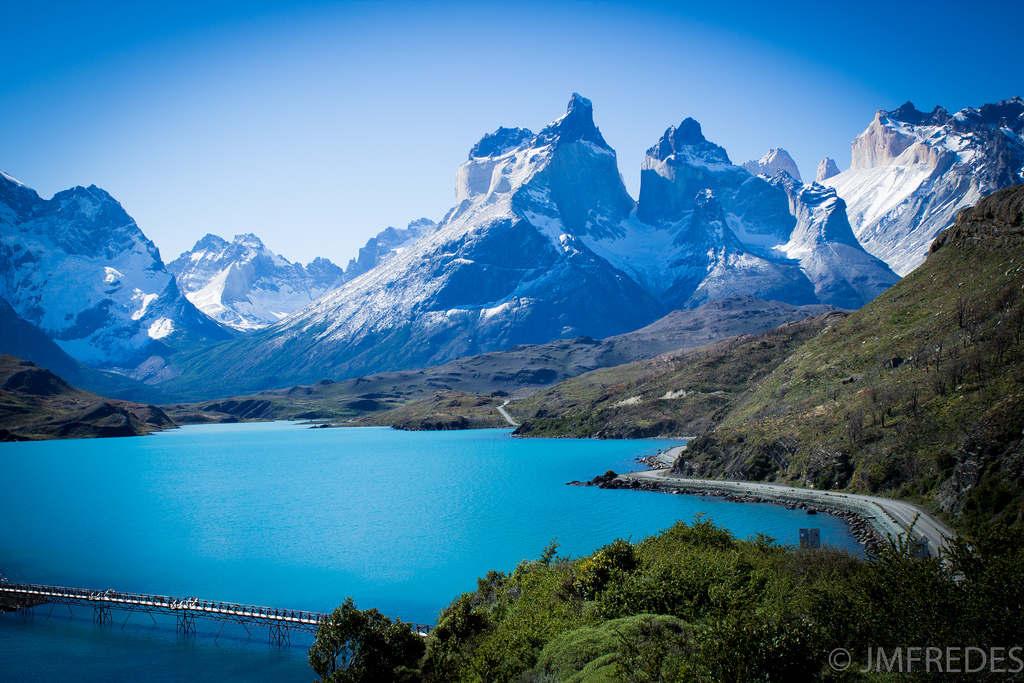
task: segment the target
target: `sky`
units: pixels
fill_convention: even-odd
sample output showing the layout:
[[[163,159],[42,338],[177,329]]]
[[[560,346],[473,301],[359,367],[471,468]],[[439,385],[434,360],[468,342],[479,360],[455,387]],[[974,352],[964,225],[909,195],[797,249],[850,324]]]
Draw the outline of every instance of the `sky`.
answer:
[[[440,218],[454,202],[454,171],[480,136],[502,125],[538,129],[560,115],[574,90],[594,100],[595,120],[617,156],[626,187],[637,196],[642,155],[670,125],[692,115],[737,164],[778,145],[790,151],[806,178],[825,154],[848,166],[850,141],[869,123],[875,111],[911,100],[922,110],[941,104],[951,110],[1024,94],[1024,55],[1019,42],[1024,3],[976,2],[677,2],[260,2],[19,2],[0,0],[0,168],[47,196],[70,186],[96,184],[117,198],[169,261],[205,234],[257,233],[271,249],[295,261],[325,256],[343,265],[368,238],[387,225],[401,226],[418,217]]]

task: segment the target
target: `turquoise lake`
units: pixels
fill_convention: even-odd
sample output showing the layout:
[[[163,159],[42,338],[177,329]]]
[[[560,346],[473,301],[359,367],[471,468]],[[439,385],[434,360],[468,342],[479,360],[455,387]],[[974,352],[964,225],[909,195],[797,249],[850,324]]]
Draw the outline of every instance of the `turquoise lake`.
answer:
[[[409,621],[433,623],[440,610],[490,569],[511,570],[520,560],[536,558],[553,538],[560,543],[560,555],[582,555],[621,536],[635,541],[702,513],[742,538],[763,532],[786,544],[795,544],[799,527],[820,526],[823,543],[861,552],[842,520],[771,505],[733,503],[712,498],[565,486],[567,481],[638,468],[635,459],[676,443],[652,440],[617,441],[514,439],[507,430],[405,432],[382,428],[318,429],[281,422],[187,427],[146,437],[0,444],[3,490],[0,496],[0,572],[11,580],[164,594],[327,611],[351,594],[357,603]],[[301,637],[286,649],[270,648],[265,632],[230,630],[217,636],[218,624],[201,625],[197,638],[179,638],[172,622],[115,614],[113,626],[95,626],[90,611],[42,607],[29,618],[0,614],[0,680],[311,680]]]

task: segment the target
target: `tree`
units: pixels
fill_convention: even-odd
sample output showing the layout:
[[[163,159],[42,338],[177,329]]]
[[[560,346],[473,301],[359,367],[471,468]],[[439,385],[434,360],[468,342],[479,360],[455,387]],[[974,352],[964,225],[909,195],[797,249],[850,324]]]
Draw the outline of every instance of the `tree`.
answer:
[[[372,682],[389,683],[393,681],[417,680],[416,666],[425,649],[424,639],[407,624],[399,620],[393,621],[374,609],[364,611],[357,609],[352,599],[348,597],[319,627],[308,655],[310,664],[321,680],[333,682]]]

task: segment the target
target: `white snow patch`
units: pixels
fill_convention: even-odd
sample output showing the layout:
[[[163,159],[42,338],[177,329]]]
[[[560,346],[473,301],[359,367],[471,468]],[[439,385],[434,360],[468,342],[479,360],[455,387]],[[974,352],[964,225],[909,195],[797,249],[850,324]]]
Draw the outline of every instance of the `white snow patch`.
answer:
[[[154,293],[145,293],[136,287],[133,291],[132,301],[139,304],[139,308],[131,314],[131,320],[139,320],[145,315],[146,311],[151,303],[158,298],[158,294]]]
[[[124,274],[115,268],[108,266],[104,266],[104,283],[110,285],[119,283],[124,278]]]
[[[173,333],[174,329],[173,321],[166,317],[162,317],[155,320],[148,328],[148,336],[153,339],[156,340],[164,338]]]
[[[512,304],[511,302],[506,302],[490,308],[484,308],[480,310],[481,319],[488,320],[503,313],[511,308]]]
[[[660,397],[660,400],[676,400],[684,398],[690,394],[686,389],[680,389],[678,390],[668,390],[665,394]]]

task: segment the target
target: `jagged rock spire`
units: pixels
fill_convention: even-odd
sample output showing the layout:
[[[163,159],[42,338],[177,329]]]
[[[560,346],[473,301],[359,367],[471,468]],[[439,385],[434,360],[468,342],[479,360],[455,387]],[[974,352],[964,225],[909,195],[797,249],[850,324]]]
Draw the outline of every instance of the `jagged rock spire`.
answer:
[[[815,182],[820,183],[827,179],[839,174],[840,172],[836,162],[833,158],[825,156],[819,163],[816,171]]]
[[[544,128],[537,136],[539,143],[544,144],[559,142],[572,142],[583,140],[592,142],[602,147],[610,149],[594,122],[592,102],[587,98],[575,92],[571,96],[564,115]]]
[[[677,126],[670,126],[664,133],[657,144],[648,149],[646,153],[648,157],[661,161],[678,154],[685,152],[690,156],[694,156],[719,163],[731,163],[725,149],[707,140],[703,135],[700,123],[693,118],[687,117]]]

